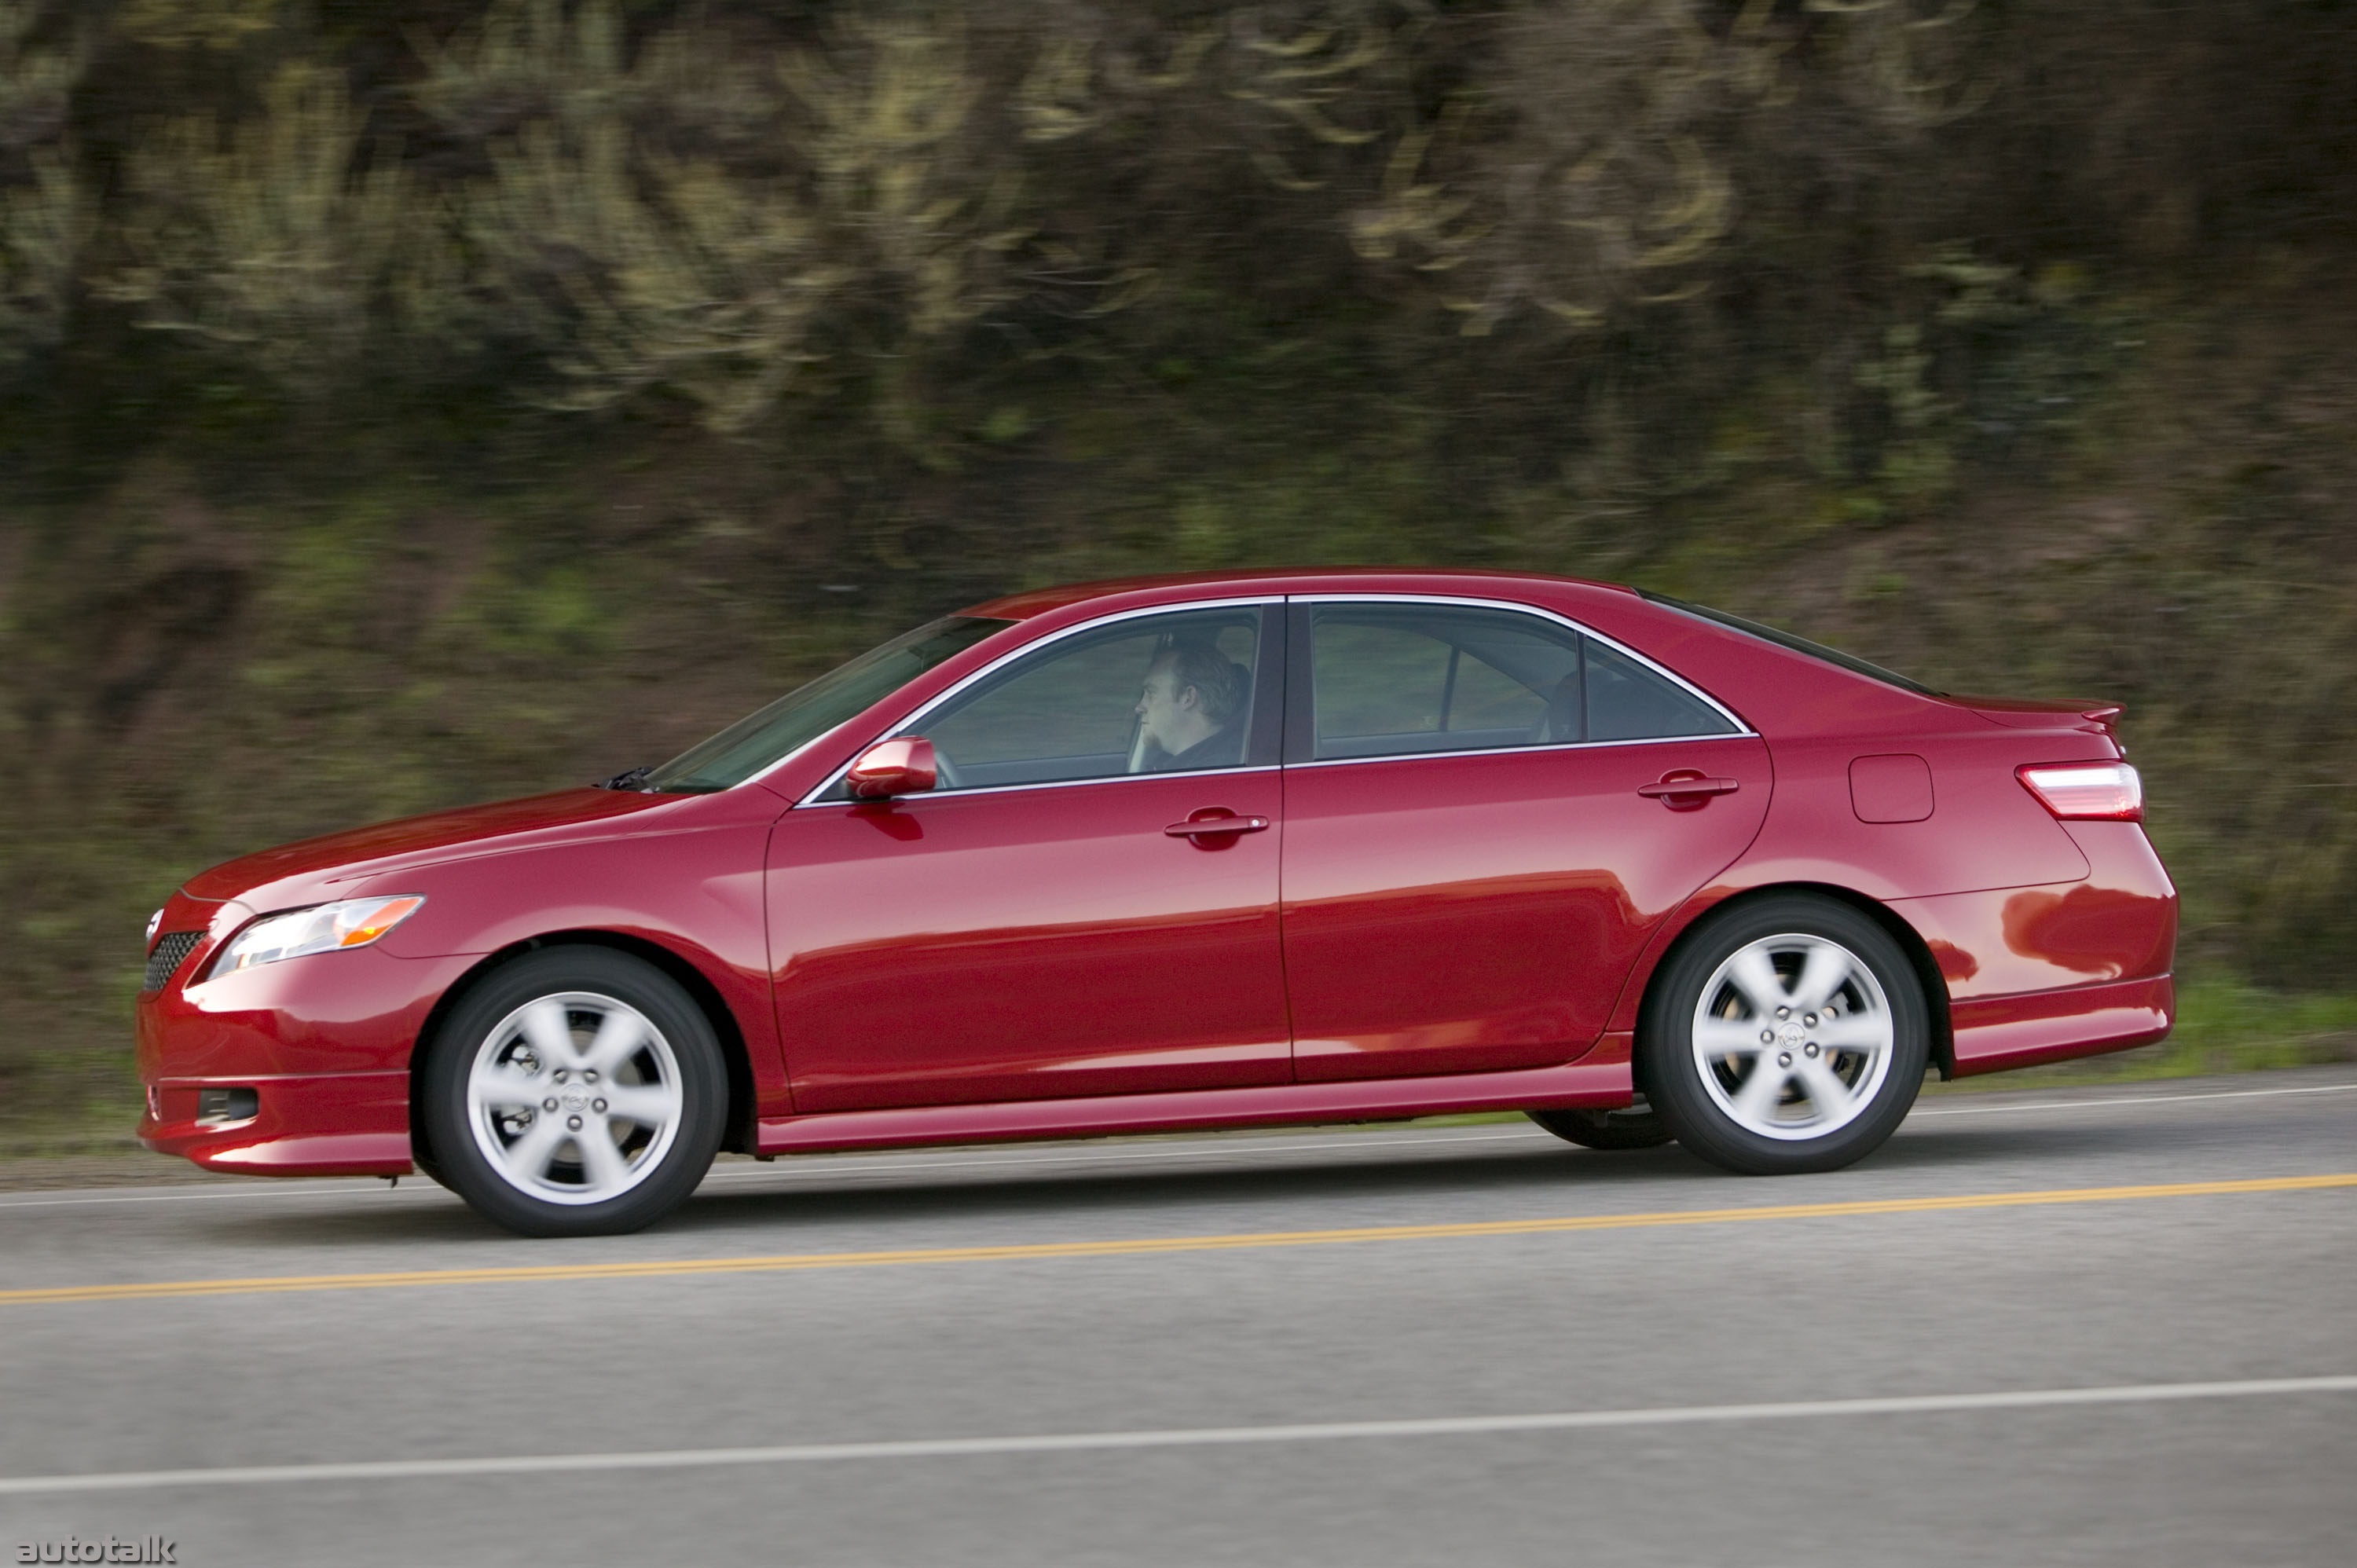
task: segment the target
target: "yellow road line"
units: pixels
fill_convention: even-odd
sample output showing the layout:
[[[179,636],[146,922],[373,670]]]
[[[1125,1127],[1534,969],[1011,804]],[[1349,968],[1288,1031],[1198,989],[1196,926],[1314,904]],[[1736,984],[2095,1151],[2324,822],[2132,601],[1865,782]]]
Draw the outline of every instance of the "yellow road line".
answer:
[[[2357,1172],[2281,1177],[1720,1208],[1275,1232],[909,1250],[155,1282],[0,1290],[0,1305],[481,1283],[650,1278],[901,1265],[1169,1253],[1378,1241],[1523,1235],[1722,1223],[2003,1208],[2155,1198],[2274,1193],[2357,1187]]]

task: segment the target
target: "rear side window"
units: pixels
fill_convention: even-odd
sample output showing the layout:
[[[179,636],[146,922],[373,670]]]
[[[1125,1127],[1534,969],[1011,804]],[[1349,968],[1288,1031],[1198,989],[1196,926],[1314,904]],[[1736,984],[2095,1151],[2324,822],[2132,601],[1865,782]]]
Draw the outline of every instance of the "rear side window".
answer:
[[[1508,610],[1398,604],[1329,604],[1311,608],[1312,758],[1324,760],[1734,733],[1737,728],[1707,703],[1640,662],[1557,623]]]

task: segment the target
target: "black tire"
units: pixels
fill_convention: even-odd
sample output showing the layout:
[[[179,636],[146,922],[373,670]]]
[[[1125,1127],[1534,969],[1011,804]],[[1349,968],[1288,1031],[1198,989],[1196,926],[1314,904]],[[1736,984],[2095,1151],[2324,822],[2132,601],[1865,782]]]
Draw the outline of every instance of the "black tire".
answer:
[[[1564,1140],[1587,1148],[1607,1151],[1636,1150],[1655,1147],[1672,1142],[1674,1134],[1647,1104],[1610,1111],[1584,1108],[1526,1111],[1525,1114],[1539,1126]]]
[[[418,1174],[447,1188],[451,1188],[451,1183],[435,1159],[416,1140],[413,1138],[412,1163]]]
[[[1903,1121],[1920,1089],[1930,1050],[1929,1010],[1920,980],[1903,950],[1882,925],[1852,906],[1820,896],[1787,893],[1749,901],[1706,918],[1657,976],[1644,1008],[1636,1068],[1640,1085],[1664,1125],[1688,1151],[1729,1171],[1755,1176],[1823,1172],[1848,1165],[1878,1148]],[[1823,1013],[1800,1004],[1815,994],[1804,971],[1816,961],[1831,974],[1837,961],[1826,948],[1850,960],[1848,977],[1830,993]],[[1770,978],[1784,1005],[1762,1009],[1752,996]],[[1708,1054],[1713,1038],[1730,1041],[1728,1055]],[[1705,1052],[1695,1050],[1696,1029],[1705,1029]],[[1712,990],[1711,1013],[1703,1014],[1706,986]],[[1775,972],[1761,977],[1759,958]]]
[[[619,1234],[639,1230],[672,1211],[694,1191],[711,1165],[723,1134],[728,1096],[726,1066],[708,1019],[674,981],[636,956],[597,947],[571,945],[535,951],[493,972],[460,1000],[436,1034],[421,1076],[419,1113],[432,1148],[433,1176],[488,1219],[520,1234],[540,1237]],[[480,1069],[560,1102],[531,1145],[525,1139],[545,1112],[519,1100],[477,1116],[469,1087]],[[548,1038],[516,1022],[538,1003],[563,1007],[555,1047],[574,1050],[563,1067],[539,1058]],[[585,1030],[596,1046],[599,1021],[615,1020],[618,1048],[635,1032],[644,1041],[600,1074],[583,1052]],[[608,1133],[614,1180],[599,1183],[589,1146],[559,1126],[567,1111],[576,1130]],[[608,1122],[607,1094],[638,1096],[662,1108],[641,1123],[617,1111]],[[601,1184],[615,1189],[611,1197],[595,1197]],[[538,1161],[526,1151],[549,1149]]]

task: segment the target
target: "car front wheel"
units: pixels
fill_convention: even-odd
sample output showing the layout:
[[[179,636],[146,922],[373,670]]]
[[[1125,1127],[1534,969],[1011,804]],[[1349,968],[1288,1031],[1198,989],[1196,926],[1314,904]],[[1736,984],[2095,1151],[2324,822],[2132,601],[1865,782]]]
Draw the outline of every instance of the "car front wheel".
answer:
[[[683,1201],[707,1172],[721,1139],[726,1102],[726,1071],[709,1022],[676,983],[643,960],[610,950],[573,946],[543,950],[500,969],[461,1000],[436,1036],[423,1075],[421,1105],[440,1179],[486,1218],[524,1235],[620,1234],[645,1227]]]
[[[1929,1056],[1930,1017],[1921,984],[1898,942],[1870,916],[1833,899],[1797,894],[1760,898],[1710,917],[1674,957],[1649,1000],[1638,1066],[1652,1106],[1684,1147],[1729,1171],[1763,1175],[1825,1171],[1849,1165],[1880,1145],[1904,1119],[1919,1090]]]

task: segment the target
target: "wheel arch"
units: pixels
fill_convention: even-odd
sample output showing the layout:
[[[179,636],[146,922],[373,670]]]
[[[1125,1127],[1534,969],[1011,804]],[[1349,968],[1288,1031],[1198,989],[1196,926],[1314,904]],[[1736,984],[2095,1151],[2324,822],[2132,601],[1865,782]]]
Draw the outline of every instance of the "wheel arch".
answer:
[[[470,992],[505,966],[532,952],[562,946],[602,947],[645,960],[680,985],[713,1026],[727,1072],[729,1099],[721,1148],[728,1152],[752,1153],[757,1104],[748,1048],[739,1023],[716,987],[697,965],[671,948],[640,937],[597,928],[552,931],[517,941],[484,956],[436,999],[421,1026],[409,1058],[408,1121],[414,1156],[423,1155],[422,1165],[429,1165],[434,1158],[428,1133],[420,1114],[420,1080],[429,1048],[448,1015]]]
[[[1636,1010],[1640,1045],[1659,983],[1677,958],[1719,914],[1772,897],[1798,894],[1820,896],[1847,906],[1875,921],[1895,940],[1910,963],[1924,994],[1931,1028],[1931,1054],[1943,1081],[1954,1076],[1953,1036],[1947,984],[1922,935],[1887,904],[1854,889],[1835,884],[1791,880],[1746,888],[1695,911],[1654,958],[1644,978]]]

